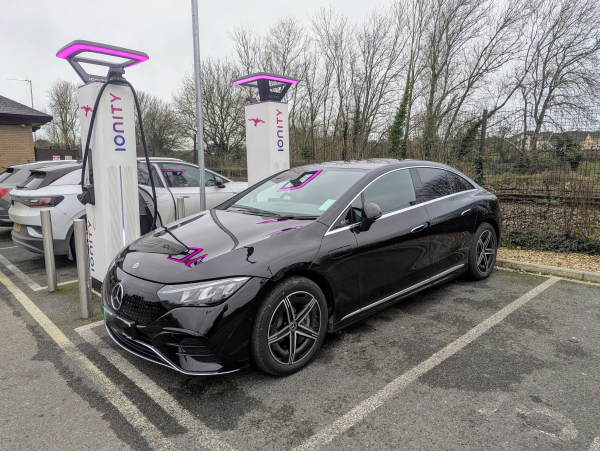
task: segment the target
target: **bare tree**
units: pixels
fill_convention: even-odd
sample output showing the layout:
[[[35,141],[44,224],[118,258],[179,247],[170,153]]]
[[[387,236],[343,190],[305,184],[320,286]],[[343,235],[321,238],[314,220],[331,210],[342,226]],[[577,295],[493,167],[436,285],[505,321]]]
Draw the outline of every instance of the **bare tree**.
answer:
[[[170,155],[172,152],[180,150],[182,146],[182,133],[179,127],[176,115],[172,106],[167,102],[143,91],[138,91],[138,95],[144,128],[145,135],[148,151],[151,156],[161,156]],[[136,114],[136,148],[138,155],[143,155],[143,147],[139,125],[139,121]]]
[[[231,80],[239,75],[240,69],[234,63],[227,59],[216,59],[208,58],[203,61],[202,68],[202,83],[204,135],[207,152],[226,159],[234,153],[240,153],[242,144],[245,140],[244,114],[245,94],[243,90],[231,84]],[[184,78],[178,90],[173,96],[173,104],[178,117],[181,129],[187,137],[192,139],[196,148],[195,82],[192,75],[188,74]]]
[[[73,149],[81,145],[81,141],[79,133],[79,109],[77,90],[77,84],[63,80],[57,80],[51,86],[47,93],[48,105],[49,114],[53,115],[53,120],[43,127],[46,138],[52,145],[62,148],[69,148]]]
[[[560,109],[564,112],[574,111],[598,98],[599,81],[597,74],[600,52],[600,30],[596,21],[600,15],[600,6],[597,0],[538,0],[536,4],[531,6],[527,29],[527,39],[529,43],[523,62],[524,79],[522,83],[521,93],[525,104],[525,115],[530,114],[533,119],[535,127],[530,148],[535,149],[543,123],[550,109]]]
[[[506,64],[517,57],[521,44],[519,29],[523,16],[523,0],[512,0],[500,5],[490,0],[429,0],[427,8],[419,10],[431,17],[424,32],[421,63],[423,67],[422,81],[425,93],[424,138],[425,157],[427,157],[432,144],[438,139],[440,127],[445,124],[441,139],[445,140],[449,137],[459,113],[485,84],[491,75],[506,67]]]

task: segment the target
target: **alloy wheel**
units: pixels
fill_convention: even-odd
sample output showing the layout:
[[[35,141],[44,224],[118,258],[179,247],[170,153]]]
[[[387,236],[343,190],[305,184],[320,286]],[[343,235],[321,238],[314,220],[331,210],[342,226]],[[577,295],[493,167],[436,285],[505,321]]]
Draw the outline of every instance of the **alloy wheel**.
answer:
[[[268,346],[272,357],[278,362],[285,365],[293,365],[306,357],[317,342],[320,333],[321,315],[321,308],[314,296],[307,292],[299,291],[286,296],[277,306],[270,319],[268,331]]]
[[[486,273],[490,271],[492,266],[494,262],[494,256],[496,251],[495,246],[496,248],[495,238],[493,234],[490,230],[485,230],[479,238],[477,245],[477,267],[482,273]]]

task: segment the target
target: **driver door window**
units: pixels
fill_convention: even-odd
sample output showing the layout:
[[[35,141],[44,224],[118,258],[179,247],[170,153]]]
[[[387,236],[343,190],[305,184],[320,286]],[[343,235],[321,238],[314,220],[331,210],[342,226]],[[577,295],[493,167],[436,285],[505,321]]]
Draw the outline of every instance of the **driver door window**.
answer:
[[[417,200],[411,176],[409,170],[399,170],[387,174],[377,180],[368,187],[364,192],[364,200],[378,205],[384,215],[390,213],[415,205]]]

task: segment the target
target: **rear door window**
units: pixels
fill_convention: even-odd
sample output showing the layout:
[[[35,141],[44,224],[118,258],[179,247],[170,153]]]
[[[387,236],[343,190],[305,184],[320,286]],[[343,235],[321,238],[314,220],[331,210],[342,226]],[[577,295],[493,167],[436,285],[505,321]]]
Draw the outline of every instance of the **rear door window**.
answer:
[[[82,170],[78,169],[73,171],[66,174],[57,180],[51,183],[52,186],[77,185],[81,183],[81,176]]]
[[[385,214],[400,210],[416,204],[417,199],[411,175],[408,169],[391,172],[383,176],[370,185],[364,192],[364,196],[365,202],[369,202],[377,204],[381,209],[382,213]]]
[[[457,193],[470,190],[474,188],[472,184],[462,177],[455,173],[450,171],[446,171],[453,193]]]
[[[445,170],[434,168],[416,168],[422,185],[417,190],[417,197],[419,203],[430,201],[442,197],[453,194],[451,186]]]

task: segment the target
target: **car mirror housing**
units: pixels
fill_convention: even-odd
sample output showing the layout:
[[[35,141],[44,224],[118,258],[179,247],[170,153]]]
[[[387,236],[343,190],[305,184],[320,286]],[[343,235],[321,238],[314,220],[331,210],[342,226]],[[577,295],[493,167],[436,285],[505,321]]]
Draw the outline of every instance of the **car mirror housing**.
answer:
[[[224,188],[225,186],[225,184],[223,180],[215,177],[216,185],[219,188]]]
[[[365,202],[363,205],[362,216],[363,216],[360,227],[361,231],[367,231],[375,221],[381,218],[382,214],[381,208],[377,204],[373,203]]]

